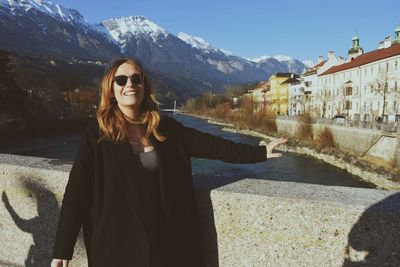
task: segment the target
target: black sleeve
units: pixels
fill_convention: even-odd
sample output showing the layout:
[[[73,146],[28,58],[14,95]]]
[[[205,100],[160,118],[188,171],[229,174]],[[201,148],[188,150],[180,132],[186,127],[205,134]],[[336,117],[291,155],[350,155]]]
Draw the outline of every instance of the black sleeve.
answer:
[[[165,116],[169,130],[176,136],[178,142],[183,144],[191,157],[205,158],[210,159],[216,159],[232,163],[251,163],[265,161],[266,159],[266,146],[252,146],[247,144],[237,143],[223,138],[199,131],[195,129],[183,126],[183,125],[172,118]]]
[[[65,191],[59,216],[58,226],[53,251],[53,258],[70,260],[72,257],[75,244],[81,227],[83,222],[83,218],[87,212],[91,199],[92,184],[94,173],[94,149],[96,142],[95,126],[93,124],[88,127],[81,140],[76,157],[69,175],[69,179]]]

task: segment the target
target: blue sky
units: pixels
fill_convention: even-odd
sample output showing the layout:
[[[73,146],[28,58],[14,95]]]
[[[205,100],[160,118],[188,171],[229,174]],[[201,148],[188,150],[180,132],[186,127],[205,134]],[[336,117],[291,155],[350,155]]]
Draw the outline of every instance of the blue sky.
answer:
[[[284,1],[240,0],[205,0],[201,1],[185,0],[171,0],[165,1],[145,0],[141,1],[127,0],[53,0],[63,6],[77,9],[90,23],[98,23],[105,19],[121,16],[142,15],[174,34],[182,31],[192,35],[201,37],[213,45],[230,51],[240,56],[251,58],[267,55],[273,56],[279,54],[291,56],[301,60],[317,60],[318,55],[322,55],[326,58],[328,51],[335,51],[337,55],[346,57],[347,51],[351,46],[351,39],[356,32],[360,38],[360,44],[366,52],[376,49],[379,41],[383,40],[386,36],[394,36],[394,29],[400,24],[400,0],[352,0],[328,1],[324,0],[296,1],[288,0]]]

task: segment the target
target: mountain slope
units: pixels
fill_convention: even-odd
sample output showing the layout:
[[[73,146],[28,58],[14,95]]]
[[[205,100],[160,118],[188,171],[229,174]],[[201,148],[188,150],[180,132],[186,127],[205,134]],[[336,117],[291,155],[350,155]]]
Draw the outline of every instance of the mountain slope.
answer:
[[[91,26],[78,11],[45,1],[39,0],[0,0],[0,35],[3,39],[0,43],[0,49],[17,52],[23,54],[47,54],[69,59],[73,58],[87,60],[100,60],[104,62],[118,56],[131,56],[140,59],[144,65],[159,81],[154,82],[165,88],[164,93],[172,92],[176,95],[185,97],[199,94],[206,91],[222,91],[228,84],[248,83],[265,80],[272,74],[278,72],[290,72],[301,73],[305,66],[297,60],[286,56],[265,57],[255,60],[245,59],[226,50],[215,47],[200,37],[195,37],[185,33],[180,33],[176,36],[143,16],[133,16],[113,18]]]
[[[79,12],[73,9],[67,9],[47,1],[33,0],[0,0],[0,35],[3,39],[0,43],[0,49],[22,53],[36,53],[51,54],[66,57],[73,57],[85,59],[96,59],[107,60],[115,56],[120,55],[119,47],[89,24],[86,21]]]

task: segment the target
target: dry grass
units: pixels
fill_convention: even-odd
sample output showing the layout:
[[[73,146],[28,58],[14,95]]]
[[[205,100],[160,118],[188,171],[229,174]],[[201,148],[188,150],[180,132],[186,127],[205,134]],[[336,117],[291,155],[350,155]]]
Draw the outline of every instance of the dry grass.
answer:
[[[209,113],[211,113],[210,115],[215,118],[224,121],[232,121],[233,117],[233,112],[231,111],[231,107],[230,103],[223,103],[218,105]]]
[[[258,130],[269,133],[275,132],[277,131],[276,120],[275,122],[276,117],[273,113],[269,113],[264,110],[255,111],[256,103],[250,98],[248,98],[243,100],[239,109],[237,112],[232,112],[230,103],[223,103],[216,106],[215,108],[206,110],[206,114],[203,114],[216,119],[231,123],[240,128],[245,128],[249,129]]]
[[[320,146],[325,147],[335,147],[336,145],[334,139],[333,134],[330,128],[328,127],[324,127],[324,128],[319,130],[316,136],[316,141]]]
[[[300,117],[298,121],[298,125],[296,133],[297,138],[301,139],[302,140],[313,140],[313,136],[312,123],[311,115],[306,113]]]

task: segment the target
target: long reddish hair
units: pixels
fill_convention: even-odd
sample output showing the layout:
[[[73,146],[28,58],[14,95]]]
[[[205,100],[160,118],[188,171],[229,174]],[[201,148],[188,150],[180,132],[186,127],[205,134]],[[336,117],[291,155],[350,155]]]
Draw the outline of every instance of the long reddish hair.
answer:
[[[164,141],[167,139],[157,131],[160,120],[160,115],[158,107],[158,102],[147,77],[139,60],[131,58],[119,58],[110,62],[106,69],[100,85],[101,95],[100,103],[97,112],[97,119],[101,131],[101,135],[99,142],[104,139],[109,140],[115,143],[127,140],[127,123],[136,123],[147,125],[146,134],[148,138],[152,133],[156,139],[160,141]],[[139,109],[141,117],[139,121],[133,122],[128,119],[119,108],[113,95],[113,80],[118,67],[125,63],[130,64],[138,70],[143,80],[144,90],[144,98]]]

